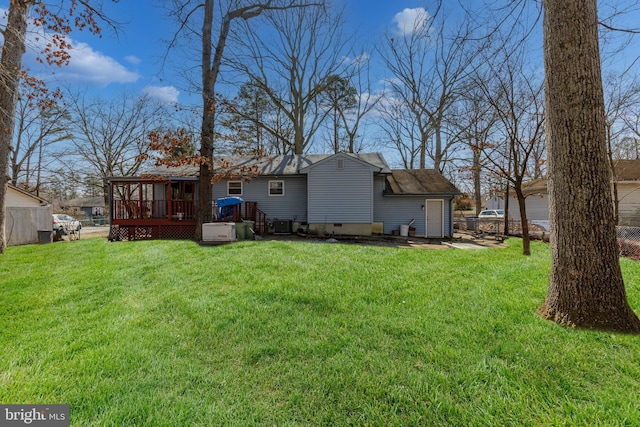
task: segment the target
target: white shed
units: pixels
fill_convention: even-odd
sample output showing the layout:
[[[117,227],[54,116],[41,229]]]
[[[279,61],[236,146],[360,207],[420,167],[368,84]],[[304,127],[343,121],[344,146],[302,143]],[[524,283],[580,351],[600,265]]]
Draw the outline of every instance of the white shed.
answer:
[[[5,235],[8,246],[36,243],[43,243],[50,242],[52,237],[52,207],[49,202],[20,188],[9,183],[7,190],[5,204],[6,219],[5,224]]]

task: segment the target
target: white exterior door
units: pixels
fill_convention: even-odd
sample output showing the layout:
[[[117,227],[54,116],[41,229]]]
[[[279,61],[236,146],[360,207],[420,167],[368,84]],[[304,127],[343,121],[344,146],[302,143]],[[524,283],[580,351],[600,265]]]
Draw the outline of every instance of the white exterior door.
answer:
[[[428,198],[425,202],[426,224],[426,237],[440,238],[444,236],[444,200],[438,199],[434,200]]]

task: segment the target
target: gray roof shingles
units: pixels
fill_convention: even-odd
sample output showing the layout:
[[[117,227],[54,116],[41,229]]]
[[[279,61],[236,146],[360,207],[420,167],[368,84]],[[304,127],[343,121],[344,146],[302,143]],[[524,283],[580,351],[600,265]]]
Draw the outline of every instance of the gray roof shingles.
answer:
[[[234,169],[257,166],[260,175],[273,176],[299,175],[303,169],[336,154],[312,154],[306,155],[302,155],[282,155],[267,157],[239,156],[221,156],[217,158],[214,164],[214,171],[216,165],[227,164],[232,164]],[[144,175],[175,177],[186,177],[198,175],[198,168],[194,166],[184,166],[176,168],[159,167],[149,171]],[[373,166],[380,168],[380,173],[390,173],[391,171],[384,158],[381,153],[349,154],[344,155],[352,156]]]

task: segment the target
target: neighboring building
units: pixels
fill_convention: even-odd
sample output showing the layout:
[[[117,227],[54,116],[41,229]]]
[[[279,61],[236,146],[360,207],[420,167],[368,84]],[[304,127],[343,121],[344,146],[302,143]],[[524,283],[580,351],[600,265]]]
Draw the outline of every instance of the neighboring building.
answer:
[[[5,218],[5,236],[8,246],[17,245],[51,242],[52,236],[52,207],[49,202],[18,187],[8,183],[5,204],[6,213]]]
[[[612,183],[612,190],[616,185],[618,196],[618,225],[640,226],[640,160],[619,160],[614,163],[615,173],[615,178]],[[548,226],[549,216],[549,203],[547,185],[547,179],[536,179],[522,184],[523,191],[526,196],[526,203],[527,219],[531,222]],[[520,216],[517,201],[514,195],[509,204],[508,215],[510,219],[519,220]],[[500,200],[503,206],[505,201]]]
[[[617,187],[618,199],[618,225],[636,226],[640,226],[640,160],[619,160],[614,163],[615,174],[616,176],[614,182]]]
[[[278,156],[260,159],[241,157],[224,158],[237,169],[258,169],[258,174],[248,181],[238,178],[219,180],[212,185],[213,200],[229,197],[241,197],[245,206],[238,211],[234,220],[247,219],[255,221],[257,231],[295,231],[300,225],[317,234],[355,235],[389,234],[412,221],[416,235],[438,238],[453,235],[453,197],[461,193],[445,178],[434,170],[391,170],[380,153],[358,154],[335,154]],[[119,238],[169,237],[186,237],[195,233],[197,184],[196,170],[185,169],[152,173],[149,179],[131,178],[110,178],[112,234]]]
[[[527,219],[530,221],[543,223],[548,225],[549,215],[549,210],[547,188],[547,179],[536,179],[522,184],[523,193],[526,195],[526,203]],[[507,215],[510,220],[520,221],[520,214],[518,202],[514,191],[511,189]],[[483,209],[505,209],[505,203],[503,195],[495,195],[484,204]]]
[[[79,216],[84,216],[90,218],[96,216],[105,216],[105,202],[103,197],[82,197],[66,201],[61,203],[60,209],[64,211],[79,212]]]

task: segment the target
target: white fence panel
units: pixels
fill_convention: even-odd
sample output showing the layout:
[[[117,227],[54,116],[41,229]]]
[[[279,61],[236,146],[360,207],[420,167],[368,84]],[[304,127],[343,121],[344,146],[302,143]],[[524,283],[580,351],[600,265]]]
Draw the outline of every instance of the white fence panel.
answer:
[[[52,207],[48,206],[42,207],[6,207],[5,237],[9,246],[37,243],[40,241],[39,236],[41,232],[52,231]]]

